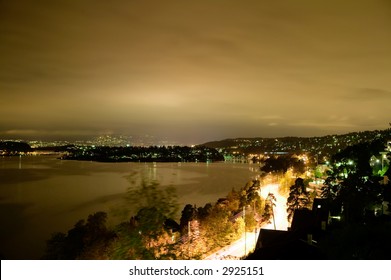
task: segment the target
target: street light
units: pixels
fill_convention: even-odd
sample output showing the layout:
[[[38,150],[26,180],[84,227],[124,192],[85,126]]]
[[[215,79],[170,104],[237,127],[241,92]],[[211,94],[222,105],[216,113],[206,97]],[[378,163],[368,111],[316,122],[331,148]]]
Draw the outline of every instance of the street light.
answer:
[[[272,214],[274,227],[274,230],[276,230],[276,226],[275,219],[274,210],[273,203],[274,202],[270,201],[272,210]]]
[[[256,225],[254,231],[254,238],[255,242],[254,244],[254,248],[256,247],[257,235],[257,229],[258,223],[256,219]],[[254,209],[253,207],[254,219],[256,214],[255,207],[255,200],[253,203]]]
[[[244,238],[245,236],[244,249],[244,256],[246,256],[246,250],[247,252],[246,247],[246,223],[245,210],[245,206],[243,206],[243,215],[244,225],[244,229],[245,233],[243,234],[245,234]]]

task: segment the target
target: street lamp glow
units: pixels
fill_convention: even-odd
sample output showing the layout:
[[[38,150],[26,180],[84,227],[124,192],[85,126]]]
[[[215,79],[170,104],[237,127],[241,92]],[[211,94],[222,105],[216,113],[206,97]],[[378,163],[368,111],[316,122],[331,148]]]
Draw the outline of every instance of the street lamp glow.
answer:
[[[273,207],[274,213],[275,225],[277,230],[287,230],[289,226],[289,223],[287,217],[287,209],[286,205],[287,197],[280,194],[279,191],[279,184],[268,184],[264,186],[261,188],[267,190],[265,191],[262,190],[261,195],[263,199],[267,199],[266,198],[269,192],[274,194],[276,198],[275,202],[275,206]],[[270,229],[274,229],[274,225],[272,222],[271,224],[267,224],[261,228]]]

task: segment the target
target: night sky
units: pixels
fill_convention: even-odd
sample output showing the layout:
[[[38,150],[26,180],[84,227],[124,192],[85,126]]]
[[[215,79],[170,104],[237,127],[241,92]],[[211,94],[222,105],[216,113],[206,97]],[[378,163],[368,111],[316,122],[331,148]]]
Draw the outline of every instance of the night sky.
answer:
[[[0,0],[0,138],[53,139],[81,138],[101,134],[153,135],[186,144],[195,144],[232,137],[318,136],[365,130],[386,129],[391,119],[391,0],[301,0],[281,1],[259,0],[174,0],[112,0]]]

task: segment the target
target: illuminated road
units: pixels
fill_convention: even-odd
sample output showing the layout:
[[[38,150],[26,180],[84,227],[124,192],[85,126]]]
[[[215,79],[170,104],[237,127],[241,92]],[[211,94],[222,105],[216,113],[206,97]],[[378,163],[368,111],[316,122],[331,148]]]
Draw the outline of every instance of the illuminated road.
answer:
[[[257,233],[251,232],[247,232],[245,236],[245,233],[240,239],[230,245],[225,247],[221,249],[215,253],[205,258],[206,260],[223,259],[239,259],[244,256],[246,255],[255,248],[256,240],[257,239],[259,234],[259,230],[257,230]]]
[[[246,255],[254,249],[260,230],[257,228],[256,233],[252,232],[248,232],[245,234],[238,240],[230,245],[225,247],[214,253],[205,258],[206,260],[221,259],[239,259]],[[276,198],[274,211],[276,230],[287,230],[289,224],[287,220],[286,203],[286,198],[278,193],[279,184],[269,184],[262,187],[260,191],[260,194],[263,199],[267,198],[268,193],[273,193]],[[262,226],[262,228],[269,229],[274,229],[274,223],[272,222],[271,224],[267,224]]]

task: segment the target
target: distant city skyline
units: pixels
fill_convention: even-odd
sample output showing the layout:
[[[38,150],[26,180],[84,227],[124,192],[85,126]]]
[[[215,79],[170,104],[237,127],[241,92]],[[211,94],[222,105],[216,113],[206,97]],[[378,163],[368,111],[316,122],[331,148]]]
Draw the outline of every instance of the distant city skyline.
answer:
[[[39,138],[0,138],[0,141],[20,141],[25,142],[29,144],[33,147],[48,146],[58,146],[71,144],[80,145],[118,146],[144,146],[163,145],[168,146],[183,145],[183,144],[169,139],[163,138],[158,138],[151,135],[132,135],[110,134],[95,135],[97,136],[74,138],[55,138],[51,139]]]
[[[383,0],[352,0],[336,1],[291,0],[274,2],[263,0],[134,1],[116,0],[47,1],[5,0],[0,2],[0,139],[63,140],[88,139],[95,136],[108,134],[148,135],[185,145],[197,144],[229,138],[249,137],[320,136],[370,130],[381,130],[389,128],[391,95],[391,2]]]
[[[297,149],[297,145],[301,145],[301,141],[314,141],[319,145],[318,141],[330,141],[330,137],[334,140],[333,144],[340,142],[346,144],[355,142],[358,138],[362,141],[368,141],[380,135],[389,135],[391,127],[383,130],[373,130],[359,131],[342,134],[331,134],[320,136],[309,136],[305,137],[301,136],[263,137],[237,137],[221,139],[215,139],[205,142],[192,144],[191,146],[201,145],[205,144],[210,147],[234,147],[232,146],[249,147],[253,146],[260,147],[265,147],[276,141],[273,140],[280,140],[277,142],[286,146],[281,150]],[[137,146],[149,147],[152,146],[188,146],[190,145],[167,139],[162,139],[149,135],[126,135],[107,134],[103,135],[98,135],[90,138],[68,139],[21,139],[4,139],[0,138],[0,141],[19,141],[27,143],[33,148],[46,147],[52,147],[69,145],[86,146],[109,146],[114,147]],[[296,138],[297,142],[291,142]],[[283,144],[286,140],[287,142]]]

